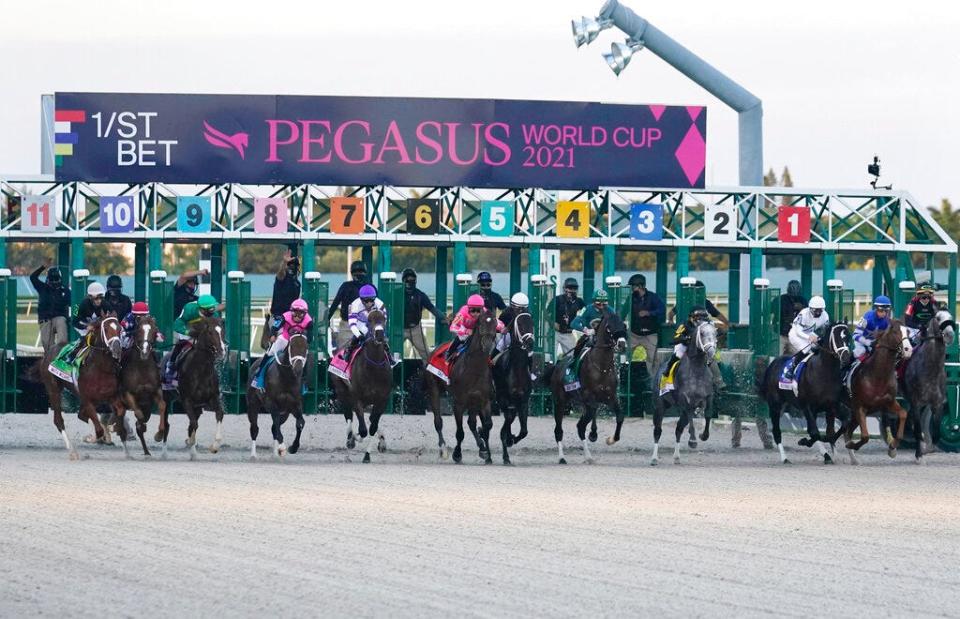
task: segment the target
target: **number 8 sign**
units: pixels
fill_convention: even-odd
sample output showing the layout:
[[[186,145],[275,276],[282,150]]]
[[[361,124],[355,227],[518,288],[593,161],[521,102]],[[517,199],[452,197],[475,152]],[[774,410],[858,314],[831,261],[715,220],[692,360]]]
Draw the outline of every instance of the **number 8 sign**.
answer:
[[[103,196],[100,200],[100,233],[106,233],[129,232],[133,231],[135,222],[133,196],[121,196],[113,197]]]
[[[288,214],[288,208],[286,199],[282,198],[255,198],[254,203],[254,229],[256,233],[271,234],[282,234],[287,232]]]
[[[184,232],[205,233],[211,231],[211,198],[207,196],[186,197],[182,196],[177,198],[177,231]]]

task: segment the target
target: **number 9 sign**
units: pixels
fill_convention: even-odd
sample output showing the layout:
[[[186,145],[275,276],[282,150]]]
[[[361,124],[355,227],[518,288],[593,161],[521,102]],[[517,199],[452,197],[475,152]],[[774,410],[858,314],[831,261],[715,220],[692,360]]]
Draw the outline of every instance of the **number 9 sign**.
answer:
[[[705,207],[704,214],[704,240],[711,241],[736,241],[738,226],[737,211],[733,205],[721,204],[709,204]]]
[[[288,214],[288,207],[286,199],[282,198],[255,198],[254,203],[254,229],[256,233],[271,234],[283,234],[287,232]]]
[[[484,236],[497,237],[503,237],[510,236],[513,232],[515,212],[514,203],[510,201],[481,201],[481,231]]]
[[[439,230],[440,209],[438,200],[433,199],[407,199],[407,222],[406,229],[408,234],[436,234]]]
[[[635,203],[631,205],[630,238],[636,240],[647,240],[658,241],[663,239],[663,209],[661,204]]]
[[[121,196],[113,197],[103,196],[100,200],[100,233],[107,233],[130,232],[134,229],[134,208],[132,196]]]
[[[211,231],[211,198],[207,196],[182,197],[177,197],[177,231],[184,232],[205,233]]]

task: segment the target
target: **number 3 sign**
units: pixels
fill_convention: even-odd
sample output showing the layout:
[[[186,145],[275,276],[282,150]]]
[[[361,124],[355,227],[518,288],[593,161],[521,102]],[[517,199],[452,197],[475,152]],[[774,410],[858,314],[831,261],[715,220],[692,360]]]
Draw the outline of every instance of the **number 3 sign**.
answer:
[[[811,222],[810,209],[806,207],[784,206],[778,207],[778,239],[780,242],[799,243],[806,243],[810,241],[811,233]]]
[[[631,207],[630,238],[636,240],[649,240],[658,241],[663,239],[663,210],[661,204],[634,203]]]
[[[705,206],[704,217],[704,240],[711,241],[735,241],[737,237],[738,222],[737,217],[737,211],[733,205],[719,204],[714,204]]]
[[[287,232],[288,214],[287,200],[283,198],[255,198],[254,203],[254,228],[256,233],[273,234],[282,234]]]
[[[211,200],[209,196],[202,196],[186,197],[182,196],[177,198],[177,231],[184,232],[205,233],[211,231]]]

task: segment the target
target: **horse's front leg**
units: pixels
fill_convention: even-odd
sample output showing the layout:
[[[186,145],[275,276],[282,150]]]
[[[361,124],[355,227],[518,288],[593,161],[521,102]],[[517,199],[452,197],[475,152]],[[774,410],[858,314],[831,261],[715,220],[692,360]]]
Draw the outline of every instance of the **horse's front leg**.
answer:
[[[115,422],[115,428],[120,439],[125,457],[131,458],[127,444],[128,434],[125,417],[127,406],[124,401],[117,397],[110,405],[112,409]]]
[[[189,419],[189,424],[187,430],[187,438],[185,442],[190,449],[189,458],[194,461],[197,457],[196,444],[197,440],[198,420],[201,413],[201,409],[188,399],[182,398],[181,401],[185,411]]]
[[[290,454],[296,454],[299,450],[302,431],[305,425],[305,420],[302,408],[297,408],[293,414],[295,418],[296,428],[296,433],[294,441],[288,450]]]
[[[563,427],[562,429],[563,418],[566,412],[567,404],[555,401],[554,407],[555,427],[554,433],[558,451],[559,464],[567,464],[564,456],[563,447]]]
[[[579,420],[577,425],[578,435],[582,444],[584,452],[584,459],[585,463],[592,464],[594,460],[590,452],[589,445],[586,434],[586,429],[588,425],[595,424],[595,419],[596,409],[594,405],[590,403],[584,402],[584,411]]]
[[[93,426],[94,434],[90,436],[85,437],[85,441],[90,443],[101,442],[108,445],[106,430],[102,424],[96,409],[90,401],[82,402],[80,408],[80,414],[87,422]]]
[[[618,397],[614,397],[612,406],[611,407],[615,413],[616,419],[616,424],[614,433],[612,437],[608,437],[606,440],[607,445],[612,445],[616,443],[620,440],[622,427],[624,422],[625,414]]]
[[[682,407],[680,415],[677,421],[675,433],[675,437],[674,464],[680,464],[680,447],[683,434],[692,415],[690,411],[685,407]]]
[[[515,446],[518,443],[528,435],[529,395],[521,401],[517,413],[518,419],[519,417],[520,430],[519,434],[512,437],[512,441]]]
[[[481,425],[481,434],[484,446],[480,453],[481,460],[482,458],[485,464],[492,464],[492,459],[490,443],[490,437],[493,424],[492,417],[491,404],[489,399],[479,413]]]
[[[68,456],[70,460],[79,460],[79,455],[75,448],[71,443],[65,431],[65,426],[62,409],[62,393],[58,384],[51,387],[48,385],[47,391],[50,406],[54,414],[54,424],[60,435],[68,452]]]
[[[271,429],[273,437],[273,452],[275,457],[280,458],[286,455],[287,450],[282,433],[282,425],[288,417],[288,413],[271,412],[272,424]]]
[[[364,463],[369,463],[371,460],[370,456],[374,443],[377,442],[378,452],[385,452],[385,443],[382,449],[380,443],[383,442],[383,436],[379,429],[380,418],[384,411],[385,407],[381,408],[375,403],[371,409],[370,418],[369,433],[365,445],[365,454],[363,460]]]
[[[463,428],[463,412],[455,401],[453,403],[453,410],[456,426],[456,431],[455,436],[457,442],[453,454],[453,460],[457,463],[461,463],[462,459],[462,444],[465,434]]]
[[[898,447],[902,439],[904,434],[907,416],[907,412],[894,398],[891,405],[893,410],[897,415],[897,432],[895,437],[889,443],[888,455],[892,458],[896,457]],[[919,446],[922,442],[922,434],[914,438]]]
[[[507,465],[511,464],[508,448],[513,445],[513,436],[511,430],[512,423],[515,416],[515,409],[510,405],[500,407],[503,419],[500,433],[500,437],[502,448],[502,453],[503,463]]]
[[[218,453],[220,449],[223,438],[223,424],[224,412],[221,404],[218,402],[215,406],[214,412],[216,421],[216,430],[214,440],[209,449],[210,453]]]

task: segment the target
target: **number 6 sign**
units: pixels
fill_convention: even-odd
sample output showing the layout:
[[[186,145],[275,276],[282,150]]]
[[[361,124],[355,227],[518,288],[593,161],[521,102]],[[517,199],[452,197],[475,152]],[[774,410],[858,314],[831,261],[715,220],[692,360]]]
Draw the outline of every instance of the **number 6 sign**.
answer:
[[[282,234],[287,232],[288,214],[287,200],[283,198],[255,198],[254,203],[254,229],[256,233],[273,234]]]
[[[704,240],[711,241],[735,241],[737,238],[738,222],[736,209],[733,205],[721,204],[714,204],[705,206],[704,217]]]
[[[55,200],[53,196],[34,196],[26,195],[21,199],[21,232],[56,232]]]
[[[806,243],[810,241],[811,233],[811,217],[809,208],[800,206],[780,206],[778,209],[778,239],[780,242],[799,243]]]
[[[135,222],[133,196],[118,196],[114,197],[104,196],[100,200],[100,233],[106,233],[129,232],[133,231]]]
[[[177,197],[177,227],[180,232],[206,233],[211,231],[211,198],[207,196],[182,197]]]
[[[484,236],[499,237],[509,236],[513,233],[514,217],[514,204],[510,201],[481,201],[481,232]]]
[[[436,234],[439,230],[440,209],[438,200],[434,199],[407,199],[407,233],[412,234]]]

